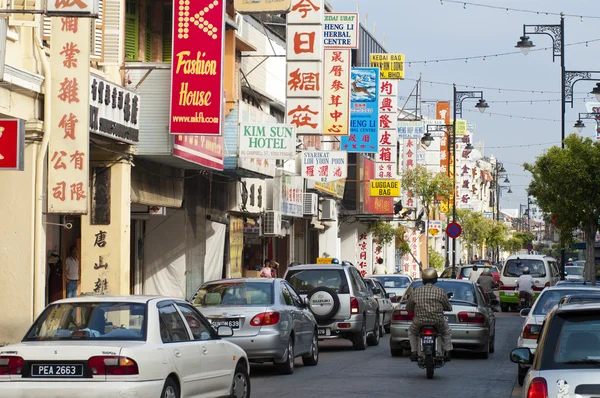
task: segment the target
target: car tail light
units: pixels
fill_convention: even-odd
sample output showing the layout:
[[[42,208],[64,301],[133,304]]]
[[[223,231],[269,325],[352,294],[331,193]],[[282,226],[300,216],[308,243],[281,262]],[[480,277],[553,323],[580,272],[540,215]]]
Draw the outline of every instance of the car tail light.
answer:
[[[459,322],[464,323],[484,323],[485,319],[484,315],[480,313],[476,312],[462,312],[458,313],[458,318]]]
[[[139,371],[137,363],[131,358],[120,356],[97,356],[89,358],[88,363],[92,375],[112,375],[116,376],[127,375],[138,375]]]
[[[0,356],[0,375],[21,375],[24,362],[23,358],[16,356]]]
[[[409,312],[405,310],[394,310],[392,314],[392,320],[395,321],[412,321],[414,316],[414,312]]]
[[[395,303],[399,302],[398,301],[398,297],[396,295],[395,297],[391,297],[390,300],[390,302]]]
[[[524,329],[523,332],[522,337],[525,339],[536,339],[538,338],[540,333],[541,327],[540,325],[527,324]]]
[[[280,314],[277,312],[268,312],[264,313],[260,313],[253,317],[250,323],[251,326],[269,326],[277,324],[280,320]]]
[[[351,327],[351,324],[349,323],[338,323],[338,328],[343,329],[347,329]]]
[[[527,398],[548,398],[548,390],[546,380],[542,378],[534,378],[530,384],[527,394]]]
[[[353,297],[351,297],[351,302],[350,300],[351,308],[351,313],[354,314],[358,314],[359,312],[359,302],[357,298]]]

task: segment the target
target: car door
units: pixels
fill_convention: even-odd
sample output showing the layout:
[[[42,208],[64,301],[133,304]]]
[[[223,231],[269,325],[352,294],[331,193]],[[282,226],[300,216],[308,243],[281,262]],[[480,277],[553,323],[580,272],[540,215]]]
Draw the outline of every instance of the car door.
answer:
[[[302,338],[304,342],[303,352],[309,353],[312,343],[312,339],[315,332],[316,322],[313,315],[303,302],[300,296],[293,288],[293,287],[286,282],[283,282],[284,286],[289,292],[293,300],[295,309],[299,317],[301,328]]]
[[[303,315],[297,306],[290,291],[285,283],[281,282],[279,286],[283,300],[282,305],[292,322],[292,329],[295,335],[295,354],[299,354],[305,350],[307,345],[306,336],[306,330],[303,330],[304,324],[303,320]]]
[[[173,301],[164,301],[157,304],[159,315],[159,327],[165,351],[170,355],[179,375],[181,382],[181,396],[197,396],[201,390],[201,358],[199,348],[196,343],[191,337],[187,326],[178,310],[177,310]]]
[[[490,331],[490,336],[492,336],[494,332],[495,324],[495,313],[490,305],[490,301],[484,293],[482,288],[477,284],[477,298],[479,305],[480,310],[484,311],[486,318],[486,325]]]
[[[393,309],[393,305],[390,300],[388,296],[387,292],[379,280],[375,281],[377,287],[380,289],[380,296],[382,303],[382,309],[385,315],[384,316],[384,325],[388,323],[391,319],[391,314]]]
[[[358,298],[365,303],[365,310],[367,318],[365,321],[366,325],[367,331],[373,330],[374,328],[378,306],[378,303],[374,296],[370,293],[365,282],[360,274],[356,268],[352,267],[351,266],[350,271],[353,279],[356,285],[356,291],[355,293]]]
[[[178,302],[176,304],[192,334],[194,341],[198,345],[199,356],[201,363],[201,372],[200,381],[203,388],[200,396],[205,397],[228,395],[232,380],[235,363],[225,346],[227,343],[223,340],[219,339],[207,320],[192,306],[186,303]]]

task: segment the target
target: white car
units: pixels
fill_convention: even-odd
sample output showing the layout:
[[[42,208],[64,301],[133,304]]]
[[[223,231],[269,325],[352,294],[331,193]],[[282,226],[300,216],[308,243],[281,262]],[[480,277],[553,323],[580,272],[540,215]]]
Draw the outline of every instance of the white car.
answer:
[[[413,281],[411,277],[407,275],[393,274],[387,275],[374,275],[370,276],[379,280],[391,298],[393,303],[398,303],[406,291],[408,287]]]
[[[564,296],[571,295],[591,294],[598,293],[600,289],[590,287],[561,285],[547,288],[542,291],[531,309],[526,309],[521,311],[521,316],[526,317],[521,333],[518,338],[518,348],[528,348],[534,354],[536,350],[538,339],[545,317]],[[518,383],[522,385],[529,367],[522,365],[518,365]]]
[[[151,296],[83,296],[54,302],[47,307],[34,323],[20,343],[0,348],[0,397],[87,398],[129,397],[152,398],[217,397],[250,397],[249,362],[243,349],[220,338],[233,335],[232,328],[220,326],[217,333],[197,310],[183,299]]]

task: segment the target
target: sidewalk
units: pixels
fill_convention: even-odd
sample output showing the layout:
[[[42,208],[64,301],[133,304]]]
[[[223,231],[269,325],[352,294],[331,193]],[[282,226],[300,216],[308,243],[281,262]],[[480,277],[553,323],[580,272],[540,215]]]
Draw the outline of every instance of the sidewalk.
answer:
[[[512,391],[510,398],[518,398],[522,397],[522,393],[523,387],[519,386],[517,381],[515,381],[515,384]]]

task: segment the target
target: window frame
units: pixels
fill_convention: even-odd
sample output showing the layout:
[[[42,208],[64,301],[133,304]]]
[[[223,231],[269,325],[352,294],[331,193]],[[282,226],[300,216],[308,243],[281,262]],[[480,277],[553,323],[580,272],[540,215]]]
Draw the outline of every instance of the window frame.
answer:
[[[171,306],[175,309],[175,312],[184,326],[189,340],[177,341],[171,341],[165,342],[161,335],[161,340],[163,344],[183,343],[190,342],[195,342],[193,335],[185,318],[176,306],[175,302],[171,300],[163,301],[156,304],[159,319],[159,323],[161,318],[161,309]],[[159,336],[160,334],[160,322],[159,324]],[[166,325],[166,321],[162,320],[164,321]]]
[[[175,302],[175,306],[180,313],[184,321],[192,335],[193,341],[210,341],[218,339],[218,335],[217,335],[215,330],[212,326],[200,312],[193,306],[186,302]],[[188,322],[186,317],[181,309],[181,307],[185,308],[189,310],[198,317],[198,321],[205,327],[210,336],[210,339],[195,339],[193,333],[192,329]]]

